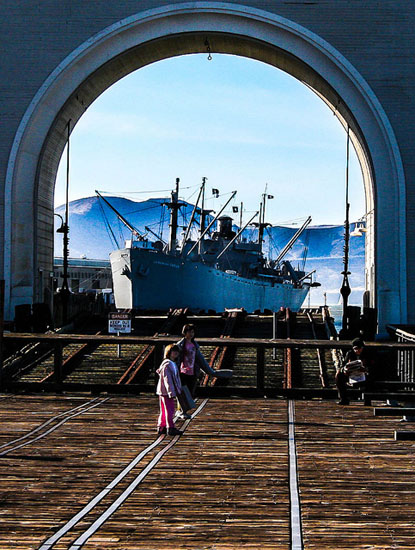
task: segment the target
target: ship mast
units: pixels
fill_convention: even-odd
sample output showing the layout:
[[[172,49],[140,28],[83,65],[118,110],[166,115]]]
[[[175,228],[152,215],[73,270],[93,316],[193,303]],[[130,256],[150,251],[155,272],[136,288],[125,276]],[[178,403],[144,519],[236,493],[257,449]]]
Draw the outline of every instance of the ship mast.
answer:
[[[205,228],[207,215],[209,215],[214,210],[206,209],[204,208],[205,200],[205,186],[206,180],[205,176],[202,180],[203,181],[202,186],[203,186],[202,193],[201,211],[200,216],[200,237],[198,241],[198,254],[201,255],[203,251],[202,248],[202,237],[204,236],[205,232]]]
[[[170,231],[168,249],[169,252],[173,252],[176,248],[177,233],[178,221],[178,209],[184,204],[178,202],[179,190],[179,185],[180,179],[176,178],[176,190],[171,192],[171,201],[168,203],[164,203],[170,210],[170,225],[169,223]]]
[[[258,242],[261,253],[262,251],[263,237],[265,228],[271,225],[270,223],[265,223],[265,214],[266,198],[270,199],[275,198],[271,195],[267,195],[267,184],[265,190],[265,191],[262,195],[262,199],[260,204],[259,217],[259,223],[255,224],[258,228]]]
[[[240,205],[240,217],[239,228],[242,228],[243,218],[243,202],[241,202]],[[242,233],[241,231],[239,238],[239,242],[243,241],[242,240]]]
[[[233,191],[229,199],[228,200],[216,215],[211,221],[204,231],[201,234],[198,240],[191,248],[187,253],[188,257],[194,249],[198,246],[204,236],[209,230],[210,228],[219,217],[222,212],[231,201],[234,197],[236,195],[237,191]]]
[[[202,180],[202,184],[200,188],[198,196],[192,212],[190,221],[187,227],[186,232],[181,245],[180,252],[182,254],[186,243],[188,238],[190,234],[191,228],[194,221],[195,217],[198,207],[199,201],[201,196],[204,192],[205,182],[207,178],[203,176]],[[202,204],[202,208],[203,210],[203,206]]]

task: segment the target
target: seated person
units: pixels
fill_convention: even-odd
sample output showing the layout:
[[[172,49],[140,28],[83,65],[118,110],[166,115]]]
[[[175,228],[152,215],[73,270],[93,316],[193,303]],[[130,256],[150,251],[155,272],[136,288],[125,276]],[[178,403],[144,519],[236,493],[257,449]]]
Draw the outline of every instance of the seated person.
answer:
[[[342,405],[349,405],[349,400],[347,394],[347,385],[351,386],[355,388],[366,387],[370,382],[372,375],[372,369],[374,362],[373,354],[367,348],[361,338],[356,338],[352,343],[352,350],[348,351],[345,357],[341,368],[337,370],[335,378],[337,388],[340,401],[338,403]]]

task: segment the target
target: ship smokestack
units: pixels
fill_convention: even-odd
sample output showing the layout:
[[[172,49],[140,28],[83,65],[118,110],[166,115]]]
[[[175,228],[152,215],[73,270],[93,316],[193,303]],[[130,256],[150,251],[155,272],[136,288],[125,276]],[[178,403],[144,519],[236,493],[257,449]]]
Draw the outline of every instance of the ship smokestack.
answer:
[[[219,224],[218,225],[218,230],[220,237],[224,238],[225,239],[231,239],[234,237],[235,233],[232,229],[232,223],[233,221],[231,217],[227,216],[221,216],[218,220]]]

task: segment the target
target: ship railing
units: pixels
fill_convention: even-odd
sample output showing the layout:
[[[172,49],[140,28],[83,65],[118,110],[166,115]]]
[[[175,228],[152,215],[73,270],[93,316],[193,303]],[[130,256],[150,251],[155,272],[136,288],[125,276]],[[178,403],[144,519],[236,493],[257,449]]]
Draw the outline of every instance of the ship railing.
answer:
[[[176,336],[156,336],[151,337],[104,335],[32,334],[8,333],[4,335],[4,347],[14,349],[23,349],[30,343],[40,343],[50,347],[48,369],[53,374],[45,382],[35,381],[35,377],[16,377],[19,367],[14,368],[13,361],[22,361],[22,357],[4,361],[1,370],[1,391],[43,391],[48,392],[79,391],[136,394],[147,392],[154,393],[156,380],[155,369],[160,365],[165,345],[178,341]],[[277,374],[278,366],[273,358],[274,349],[282,356],[285,350],[291,349],[302,350],[311,349],[318,350],[346,350],[351,348],[351,341],[323,340],[232,338],[226,338],[226,347],[236,347],[239,354],[244,348],[250,359],[235,366],[233,378],[227,383],[218,379],[219,384],[198,388],[199,394],[214,397],[239,396],[254,397],[269,396],[336,397],[333,381],[331,388],[302,388],[288,387]],[[134,357],[139,346],[155,345],[154,362],[147,378],[136,384],[119,384],[110,382],[111,378],[105,370],[107,363],[110,371],[117,365],[125,366],[130,357]],[[405,372],[405,377],[413,376],[413,358],[415,354],[415,336],[414,340],[397,342],[368,343],[368,348],[381,352],[387,352],[394,357],[398,354],[411,358],[412,371]],[[69,376],[65,375],[63,367],[65,359],[78,346],[86,345],[96,349],[81,367],[81,374],[86,371],[90,360],[90,370],[82,380],[78,369]],[[198,342],[205,354],[211,349],[217,346],[224,346],[224,340],[220,338],[198,338]],[[387,379],[396,380],[396,366],[393,362],[388,365]],[[121,347],[120,357],[113,351]],[[317,372],[316,383],[319,376]]]

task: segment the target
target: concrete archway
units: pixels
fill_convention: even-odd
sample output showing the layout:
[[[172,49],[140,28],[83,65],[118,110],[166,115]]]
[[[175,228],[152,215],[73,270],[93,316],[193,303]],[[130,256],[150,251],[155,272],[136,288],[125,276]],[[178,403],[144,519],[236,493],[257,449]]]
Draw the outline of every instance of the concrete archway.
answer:
[[[380,324],[406,321],[405,189],[402,166],[398,148],[391,126],[375,95],[365,81],[347,60],[329,44],[303,27],[276,15],[245,6],[212,2],[197,2],[169,6],[141,13],[123,20],[93,36],[68,56],[47,79],[33,100],[21,123],[11,152],[6,180],[6,240],[11,245],[5,249],[6,299],[9,317],[13,317],[13,309],[16,304],[42,300],[50,282],[44,275],[52,271],[53,253],[53,193],[58,165],[66,140],[66,127],[69,119],[75,124],[93,101],[114,82],[143,66],[168,57],[206,51],[205,41],[208,37],[213,52],[234,54],[266,62],[287,72],[307,85],[331,107],[343,125],[350,125],[352,138],[362,167],[366,195],[368,227],[366,262],[366,284],[371,296],[371,302],[378,307]]]

